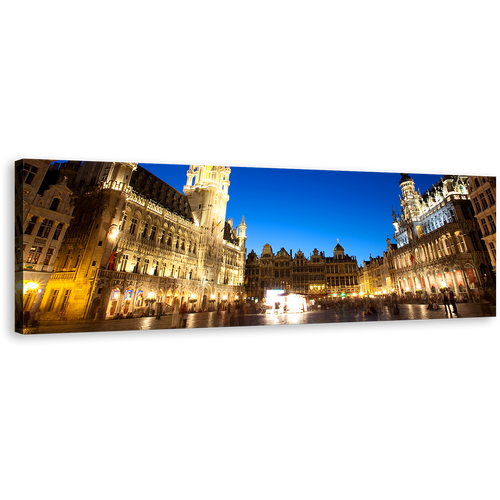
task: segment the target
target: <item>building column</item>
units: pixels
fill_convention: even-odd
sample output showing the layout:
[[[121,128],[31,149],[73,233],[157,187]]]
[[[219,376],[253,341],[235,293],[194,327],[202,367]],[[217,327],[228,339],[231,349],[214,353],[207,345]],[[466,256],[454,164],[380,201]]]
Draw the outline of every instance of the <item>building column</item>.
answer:
[[[121,287],[123,288],[120,288],[120,295],[117,306],[116,310],[116,314],[122,313],[121,312],[122,306],[125,293],[126,290],[125,287]]]
[[[431,288],[430,280],[428,275],[424,274],[424,281],[426,288],[427,293],[430,294],[432,293]]]
[[[454,272],[451,272],[455,295],[458,296],[458,292],[459,293],[457,281],[456,282],[455,270],[452,271]]]
[[[465,270],[464,265],[463,267],[460,263],[459,268],[460,272],[461,270],[462,278],[463,280],[465,285],[468,298],[469,301],[471,301],[471,293],[469,285],[467,276]]]

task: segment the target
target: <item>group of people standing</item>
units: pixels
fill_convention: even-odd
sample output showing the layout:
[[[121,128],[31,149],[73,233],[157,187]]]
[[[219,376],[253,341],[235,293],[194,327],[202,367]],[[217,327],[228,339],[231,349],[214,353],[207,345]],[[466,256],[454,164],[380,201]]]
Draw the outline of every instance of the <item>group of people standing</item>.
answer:
[[[176,303],[172,314],[172,318],[171,328],[185,328],[187,323],[188,315],[187,304],[183,304],[179,309],[179,304]]]
[[[445,308],[446,314],[450,313],[450,318],[454,313],[458,318],[458,313],[455,294],[453,290],[449,289],[444,291],[442,295],[442,302]],[[428,309],[439,309],[439,298],[435,295],[431,295],[429,299]]]

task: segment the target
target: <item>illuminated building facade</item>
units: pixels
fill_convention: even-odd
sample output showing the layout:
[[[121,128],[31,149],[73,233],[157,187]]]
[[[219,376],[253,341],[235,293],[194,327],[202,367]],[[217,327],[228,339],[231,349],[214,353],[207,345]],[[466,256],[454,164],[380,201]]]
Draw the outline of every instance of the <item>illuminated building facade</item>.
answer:
[[[15,165],[15,217],[16,299],[16,327],[32,322],[38,310],[54,268],[54,264],[66,231],[70,223],[73,210],[71,202],[72,191],[68,188],[64,174],[47,160],[18,160]]]
[[[390,251],[396,283],[395,287],[399,294],[412,293],[437,293],[441,288],[448,287],[454,290],[456,294],[477,295],[478,290],[492,279],[489,273],[489,256],[480,237],[479,225],[475,219],[467,188],[467,177],[456,175],[446,175],[423,195],[416,191],[413,179],[407,174],[401,174],[400,187],[402,193],[400,197],[401,212],[399,216],[393,211],[394,238],[397,248]]]
[[[325,257],[324,253],[315,249],[308,259],[300,250],[292,257],[292,249],[289,253],[282,247],[275,255],[270,245],[265,244],[260,259],[253,249],[248,256],[246,266],[246,295],[248,299],[262,301],[266,296],[266,290],[277,289],[287,292],[307,295],[310,299],[322,300],[359,294],[358,269],[356,258],[345,254],[344,250],[338,243],[334,250],[334,257]]]
[[[470,196],[474,210],[476,219],[478,220],[482,235],[482,239],[485,243],[489,254],[493,270],[496,276],[496,177],[481,177],[475,176],[468,178],[468,185]]]
[[[40,320],[110,318],[119,315],[138,315],[163,312],[184,304],[193,309],[207,309],[215,307],[219,302],[239,300],[243,290],[245,257],[246,225],[243,219],[238,228],[234,228],[232,220],[226,219],[230,168],[225,166],[192,165],[187,172],[187,180],[183,194],[135,163],[84,162],[73,167],[68,177],[68,184],[74,192],[75,209],[72,222],[63,241],[41,308],[43,312]]]
[[[325,258],[326,285],[329,296],[354,296],[360,294],[359,277],[359,269],[356,257],[345,254],[344,248],[338,243],[333,250],[335,256]]]
[[[371,257],[369,261],[364,261],[362,266],[360,268],[360,292],[364,295],[390,295],[393,291],[393,286],[389,270],[390,266],[390,260],[387,252],[383,252],[383,256]]]

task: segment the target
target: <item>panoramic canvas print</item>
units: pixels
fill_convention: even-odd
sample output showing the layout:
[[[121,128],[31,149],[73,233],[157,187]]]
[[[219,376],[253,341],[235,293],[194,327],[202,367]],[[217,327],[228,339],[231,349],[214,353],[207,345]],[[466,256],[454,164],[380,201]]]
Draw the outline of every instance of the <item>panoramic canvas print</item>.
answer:
[[[15,162],[15,330],[24,334],[134,330],[163,330],[186,328],[205,328],[377,321],[440,320],[496,316],[496,177],[477,175],[450,175],[227,166],[24,159]]]

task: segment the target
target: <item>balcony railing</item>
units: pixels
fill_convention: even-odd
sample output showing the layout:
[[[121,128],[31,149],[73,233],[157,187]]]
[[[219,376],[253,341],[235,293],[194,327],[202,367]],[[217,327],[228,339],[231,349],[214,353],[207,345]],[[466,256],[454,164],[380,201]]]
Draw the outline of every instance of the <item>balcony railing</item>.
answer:
[[[76,274],[77,273],[73,271],[71,272],[59,272],[53,273],[50,279],[53,280],[59,280],[70,281],[74,280]]]

